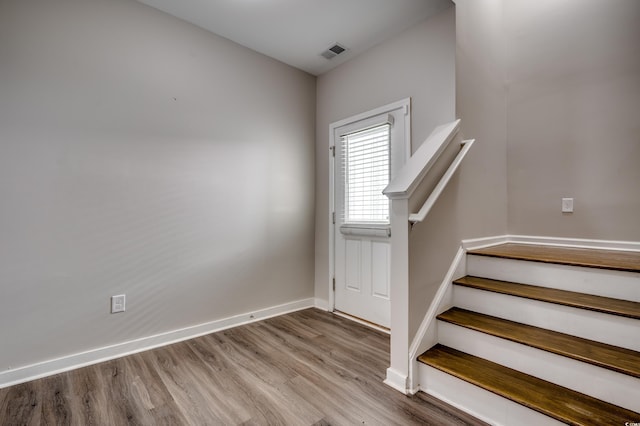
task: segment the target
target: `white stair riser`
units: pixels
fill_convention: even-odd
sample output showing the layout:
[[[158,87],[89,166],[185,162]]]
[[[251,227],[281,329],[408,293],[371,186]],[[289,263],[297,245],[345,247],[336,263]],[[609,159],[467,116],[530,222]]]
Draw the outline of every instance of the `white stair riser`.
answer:
[[[539,378],[577,391],[607,402],[632,410],[637,410],[640,399],[640,379],[541,350],[438,320],[438,330],[441,343],[447,346],[488,360]]]
[[[534,262],[473,255],[467,255],[467,275],[540,286],[621,299],[640,302],[640,274],[631,272],[617,271]]]
[[[507,426],[520,425],[555,426],[564,424],[550,417],[527,408],[519,404],[485,390],[481,388],[424,364],[420,363],[419,368],[420,390],[436,397],[490,424]]]
[[[454,284],[453,297],[455,306],[472,311],[575,336],[633,350],[640,351],[640,321],[634,319],[576,308],[533,300],[460,286]]]

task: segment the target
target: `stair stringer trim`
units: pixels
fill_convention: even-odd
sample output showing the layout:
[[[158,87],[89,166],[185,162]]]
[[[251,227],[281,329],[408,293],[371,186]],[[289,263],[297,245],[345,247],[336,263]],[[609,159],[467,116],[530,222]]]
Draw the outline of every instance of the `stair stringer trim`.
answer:
[[[422,353],[437,343],[437,325],[436,316],[453,306],[453,281],[466,275],[466,250],[461,246],[457,252],[426,313],[413,339],[409,348],[409,379],[408,388],[411,394],[414,394],[421,389],[418,371],[418,364],[417,357]]]

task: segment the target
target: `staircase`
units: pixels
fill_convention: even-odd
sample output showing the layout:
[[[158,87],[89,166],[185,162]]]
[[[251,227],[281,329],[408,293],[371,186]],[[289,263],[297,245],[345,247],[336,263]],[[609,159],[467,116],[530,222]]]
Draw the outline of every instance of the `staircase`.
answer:
[[[620,425],[640,423],[640,252],[582,249],[509,243],[467,252],[467,276],[453,282],[453,307],[438,315],[437,331],[439,343],[420,356],[419,378],[421,390],[447,401],[492,424],[521,425],[571,424],[576,425]]]

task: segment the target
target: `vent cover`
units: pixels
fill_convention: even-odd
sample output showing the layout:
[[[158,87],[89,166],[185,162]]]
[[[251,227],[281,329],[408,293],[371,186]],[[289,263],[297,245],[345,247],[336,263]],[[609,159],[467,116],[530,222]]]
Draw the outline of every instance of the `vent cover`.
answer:
[[[337,43],[334,44],[334,45],[328,48],[328,49],[321,53],[321,57],[322,56],[327,59],[331,59],[340,54],[346,51],[347,49]]]

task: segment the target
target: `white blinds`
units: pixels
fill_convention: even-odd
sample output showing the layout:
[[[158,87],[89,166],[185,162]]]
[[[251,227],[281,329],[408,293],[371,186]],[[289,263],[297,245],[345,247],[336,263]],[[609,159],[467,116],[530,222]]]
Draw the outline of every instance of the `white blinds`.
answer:
[[[389,223],[389,200],[382,192],[389,182],[390,174],[390,124],[384,124],[375,127],[348,134],[342,136],[343,158],[343,171],[345,179],[345,198],[344,219],[345,223]]]

